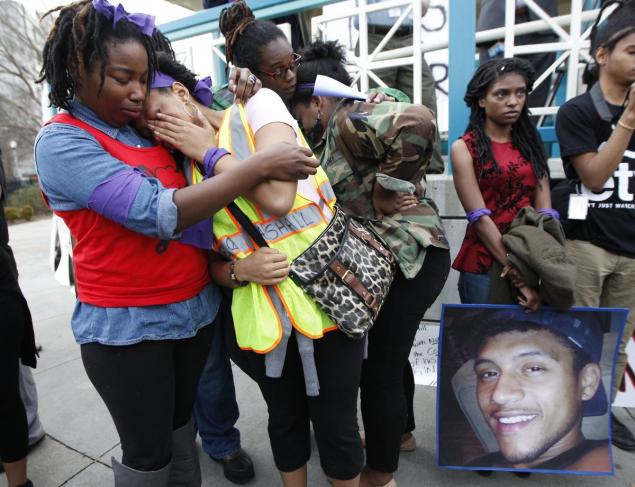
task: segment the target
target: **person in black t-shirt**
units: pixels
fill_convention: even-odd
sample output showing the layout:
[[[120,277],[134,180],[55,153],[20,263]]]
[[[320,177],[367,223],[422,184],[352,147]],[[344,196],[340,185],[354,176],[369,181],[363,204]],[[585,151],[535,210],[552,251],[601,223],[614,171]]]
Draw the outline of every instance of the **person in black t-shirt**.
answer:
[[[635,328],[635,135],[635,1],[607,2],[600,13],[591,33],[591,51],[598,65],[599,80],[589,92],[571,99],[560,108],[556,122],[556,128],[567,178],[578,183],[554,188],[553,202],[563,201],[563,188],[578,194],[567,195],[569,220],[565,226],[568,239],[568,251],[577,264],[577,278],[574,297],[576,305],[591,306],[624,307],[630,310],[619,351],[613,395],[617,393],[627,362],[625,348]],[[622,449],[635,450],[635,436],[613,416],[613,443]],[[605,20],[601,22],[604,9],[616,2],[619,7]]]

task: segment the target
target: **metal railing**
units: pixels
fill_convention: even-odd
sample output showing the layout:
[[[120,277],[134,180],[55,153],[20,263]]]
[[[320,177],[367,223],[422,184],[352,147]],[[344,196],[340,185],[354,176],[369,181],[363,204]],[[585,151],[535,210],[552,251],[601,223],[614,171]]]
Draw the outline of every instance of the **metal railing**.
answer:
[[[588,63],[593,62],[588,52],[590,45],[589,41],[590,27],[582,32],[583,23],[595,19],[598,14],[599,10],[583,11],[583,0],[571,0],[571,14],[566,16],[566,24],[558,22],[547,14],[534,0],[525,0],[526,7],[532,12],[558,36],[561,41],[552,43],[532,44],[519,46],[515,45],[514,29],[509,28],[515,26],[515,0],[506,0],[505,11],[505,49],[504,53],[505,57],[512,57],[516,55],[552,52],[561,52],[555,60],[535,81],[534,88],[547,81],[548,81],[557,68],[567,61],[566,91],[565,98],[569,99],[577,95],[579,91],[579,70],[585,66],[579,62],[581,58]],[[541,115],[556,114],[558,107],[553,106],[545,107],[532,107],[532,114]],[[560,25],[569,25],[569,32],[565,31]]]
[[[386,85],[373,71],[384,68],[413,65],[414,102],[421,103],[420,84],[421,57],[412,55],[415,51],[426,53],[450,48],[450,54],[455,50],[465,50],[464,45],[451,42],[452,31],[458,29],[462,32],[470,31],[470,22],[474,22],[474,15],[469,16],[469,2],[450,1],[450,19],[454,20],[451,12],[461,10],[460,22],[451,25],[449,39],[442,41],[421,43],[421,29],[413,29],[413,46],[389,50],[383,49],[408,14],[413,14],[413,25],[421,25],[421,10],[419,1],[390,0],[368,5],[365,0],[359,0],[358,7],[344,12],[318,16],[312,19],[312,35],[323,36],[328,32],[328,22],[354,17],[359,17],[359,55],[349,52],[349,61],[355,74],[354,81],[360,81],[362,91],[367,90],[370,78],[382,87]],[[526,0],[525,5],[540,19],[515,25],[516,0],[505,0],[505,26],[473,34],[472,45],[504,38],[505,44],[505,57],[511,57],[515,55],[551,52],[561,52],[553,63],[535,82],[535,87],[549,80],[558,67],[568,60],[566,92],[566,100],[578,94],[580,58],[587,62],[592,62],[588,52],[590,27],[581,33],[583,23],[595,20],[599,9],[583,11],[583,0],[571,0],[571,14],[551,17],[533,0]],[[406,8],[379,45],[369,54],[368,49],[366,22],[368,13],[402,6]],[[560,38],[559,42],[515,46],[515,37],[521,35],[551,30]],[[472,66],[455,63],[449,63],[450,79],[459,69],[471,76],[474,65],[474,54],[470,58]],[[547,115],[557,113],[557,106],[532,107],[532,115]],[[569,26],[569,32],[562,28]]]
[[[314,38],[324,35],[328,32],[327,24],[333,21],[357,17],[359,22],[359,52],[357,56],[349,53],[348,60],[353,68],[353,83],[360,81],[362,91],[366,92],[369,88],[369,78],[376,82],[379,86],[387,86],[373,70],[409,65],[413,66],[413,101],[421,104],[421,77],[422,65],[421,56],[414,56],[412,47],[407,54],[389,55],[395,51],[383,51],[385,47],[410,14],[412,18],[412,25],[421,25],[422,13],[421,2],[408,0],[390,0],[369,4],[364,0],[358,0],[358,6],[343,13],[330,14],[313,17],[311,21],[311,31]],[[368,14],[399,7],[403,7],[402,12],[380,42],[370,54],[368,50]],[[421,29],[413,29],[413,46],[422,45]]]
[[[462,96],[475,67],[475,49],[468,46],[504,38],[505,56],[551,52],[557,52],[557,58],[536,81],[535,86],[548,82],[559,67],[567,62],[565,100],[575,96],[580,92],[580,69],[591,60],[588,54],[590,27],[585,28],[585,24],[595,20],[599,9],[584,10],[583,0],[571,0],[571,13],[554,17],[549,16],[534,0],[525,0],[526,7],[537,16],[538,20],[515,25],[516,0],[505,0],[505,26],[475,33],[476,2],[469,0],[446,0],[449,7],[449,31],[447,40],[427,42],[422,37],[421,29],[413,29],[413,46],[387,50],[386,46],[408,16],[412,16],[412,25],[421,25],[422,13],[420,0],[387,0],[370,4],[365,0],[358,0],[355,7],[313,17],[311,21],[312,37],[325,37],[329,30],[328,24],[337,20],[357,18],[359,27],[358,55],[352,50],[347,54],[354,82],[359,82],[362,91],[367,91],[371,81],[381,86],[386,85],[375,71],[386,68],[404,66],[413,66],[413,102],[421,103],[421,80],[422,58],[420,54],[449,49],[448,75],[450,96],[448,102],[448,138],[452,141],[462,133],[469,113],[462,100]],[[221,48],[224,41],[218,30],[218,17],[222,8],[216,7],[161,26],[164,33],[174,41],[205,33],[213,33],[214,38],[209,44],[210,53],[222,63],[226,62]],[[257,18],[270,18],[336,3],[331,0],[295,0],[288,2],[277,0],[254,0],[249,3]],[[378,45],[370,53],[368,41],[368,14],[398,7],[402,9],[401,13]],[[558,41],[539,44],[515,45],[515,38],[521,35],[552,30],[558,37]],[[554,115],[559,107],[553,106],[531,107],[534,115]],[[544,128],[541,133],[547,141],[556,139],[553,128]]]

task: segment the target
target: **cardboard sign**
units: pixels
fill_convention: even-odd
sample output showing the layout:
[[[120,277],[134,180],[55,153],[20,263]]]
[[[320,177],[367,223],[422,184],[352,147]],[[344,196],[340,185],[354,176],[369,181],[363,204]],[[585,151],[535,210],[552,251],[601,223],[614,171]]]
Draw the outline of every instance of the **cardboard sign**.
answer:
[[[422,323],[419,327],[410,353],[409,360],[413,369],[415,381],[416,385],[432,386],[436,386],[437,382],[437,364],[438,348],[439,326],[435,325]]]

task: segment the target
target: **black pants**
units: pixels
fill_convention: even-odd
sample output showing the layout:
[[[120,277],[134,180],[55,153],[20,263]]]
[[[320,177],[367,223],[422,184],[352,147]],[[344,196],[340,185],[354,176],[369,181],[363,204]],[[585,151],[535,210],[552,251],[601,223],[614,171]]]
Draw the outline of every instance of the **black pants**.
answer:
[[[415,388],[414,373],[411,365],[409,361],[407,361],[404,367],[403,376],[403,383],[407,409],[407,418],[404,433],[408,433],[414,431],[415,427],[414,408],[414,398]]]
[[[171,457],[171,432],[186,424],[191,416],[199,378],[210,348],[213,324],[201,329],[195,337],[179,340],[144,341],[130,346],[110,346],[94,343],[81,345],[82,359],[88,376],[107,406],[119,435],[123,454],[122,463],[136,470],[148,471],[157,470],[167,465]]]
[[[280,471],[289,472],[296,470],[307,463],[311,455],[310,432],[310,422],[313,426],[322,468],[327,476],[339,480],[348,480],[357,476],[361,471],[363,464],[363,451],[357,421],[357,400],[364,348],[364,340],[352,340],[339,331],[331,331],[322,338],[314,341],[314,354],[320,386],[319,397],[307,397],[301,361],[294,334],[289,341],[282,376],[278,378],[265,377],[264,357],[253,352],[240,350],[236,345],[234,334],[231,350],[232,358],[259,386],[268,407],[269,416],[268,431],[275,464]]]
[[[19,356],[25,329],[24,307],[17,295],[9,293],[0,293],[0,308],[2,315],[0,320],[0,458],[4,462],[14,462],[26,457],[28,445],[28,427],[25,409],[20,396],[19,387]]]
[[[447,250],[429,247],[422,268],[413,279],[407,280],[399,270],[376,322],[369,334],[368,358],[364,361],[361,383],[361,407],[366,439],[366,464],[373,469],[382,472],[391,473],[397,470],[401,437],[408,421],[408,407],[406,395],[411,396],[414,386],[413,373],[408,374],[408,358],[418,326],[426,311],[434,302],[440,293],[447,278],[450,266],[450,256]],[[404,387],[404,377],[413,382],[408,387]]]

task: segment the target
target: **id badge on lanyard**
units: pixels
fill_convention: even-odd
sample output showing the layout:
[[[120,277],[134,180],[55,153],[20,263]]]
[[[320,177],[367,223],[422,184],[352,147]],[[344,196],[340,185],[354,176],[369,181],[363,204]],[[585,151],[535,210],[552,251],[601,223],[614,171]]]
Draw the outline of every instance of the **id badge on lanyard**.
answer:
[[[577,181],[574,185],[575,192],[569,194],[568,212],[567,217],[570,220],[586,220],[588,212],[589,201],[589,197],[581,192],[582,185],[582,181]]]
[[[588,210],[588,204],[589,200],[588,196],[582,194],[577,193],[577,194],[569,194],[568,219],[573,220],[584,220],[587,218]]]

